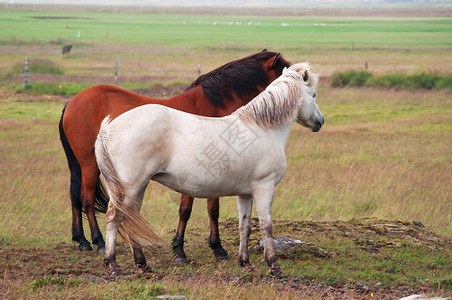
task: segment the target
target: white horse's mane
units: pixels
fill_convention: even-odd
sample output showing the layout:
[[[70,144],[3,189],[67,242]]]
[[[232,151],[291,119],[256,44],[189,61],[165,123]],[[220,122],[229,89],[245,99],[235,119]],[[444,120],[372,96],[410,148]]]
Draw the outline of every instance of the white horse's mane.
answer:
[[[298,63],[283,71],[282,75],[271,83],[266,89],[246,105],[234,112],[233,115],[237,115],[242,121],[251,124],[256,124],[262,127],[270,127],[277,124],[290,123],[296,118],[299,102],[311,97],[308,93],[308,86],[315,88],[318,79],[317,75],[310,72],[308,63]]]

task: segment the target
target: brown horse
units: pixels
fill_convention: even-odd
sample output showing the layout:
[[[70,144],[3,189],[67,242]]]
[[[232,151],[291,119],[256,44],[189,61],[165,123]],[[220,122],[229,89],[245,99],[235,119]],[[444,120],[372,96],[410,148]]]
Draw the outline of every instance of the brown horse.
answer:
[[[104,253],[105,243],[95,216],[95,212],[106,213],[108,204],[108,197],[99,178],[99,171],[94,152],[94,145],[102,120],[109,115],[113,119],[125,112],[136,107],[147,104],[160,104],[182,111],[203,116],[218,117],[229,115],[238,108],[246,104],[262,91],[275,79],[281,75],[284,67],[289,67],[289,63],[277,53],[264,50],[263,51],[235,61],[230,62],[208,73],[201,76],[183,92],[169,99],[159,99],[142,96],[116,86],[106,85],[97,85],[80,92],[68,102],[63,110],[59,125],[60,137],[67,158],[71,176],[70,185],[70,194],[72,205],[72,239],[79,243],[79,250],[84,251],[94,250],[89,241],[85,238],[82,225],[82,211],[86,213],[91,232],[92,242],[98,246],[98,253]],[[183,249],[185,227],[192,211],[193,198],[182,194],[179,212],[179,224],[173,242],[174,261],[179,262],[188,262]],[[209,244],[217,259],[229,259],[228,253],[221,245],[218,228],[219,206],[219,198],[207,200],[210,220],[210,231]]]

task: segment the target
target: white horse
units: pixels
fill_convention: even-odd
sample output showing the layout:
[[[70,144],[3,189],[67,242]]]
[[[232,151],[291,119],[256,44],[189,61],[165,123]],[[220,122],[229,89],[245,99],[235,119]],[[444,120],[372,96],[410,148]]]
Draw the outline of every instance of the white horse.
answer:
[[[319,131],[324,122],[324,118],[315,101],[317,76],[310,72],[308,63],[300,63],[292,66],[250,102],[229,116],[221,118],[210,118],[193,115],[155,104],[140,106],[125,113],[110,122],[108,116],[103,122],[95,146],[96,158],[110,194],[110,201],[107,214],[105,262],[111,275],[121,271],[116,263],[115,245],[118,231],[131,246],[136,265],[144,272],[150,271],[141,248],[146,242],[157,241],[158,237],[139,214],[145,190],[150,180],[155,180],[178,192],[198,198],[219,197],[237,195],[240,238],[238,262],[241,266],[252,268],[249,262],[248,243],[251,227],[252,200],[255,201],[264,243],[264,255],[273,275],[279,277],[284,275],[277,262],[272,236],[272,205],[275,188],[282,178],[287,167],[284,150],[292,122],[295,121],[314,132]]]

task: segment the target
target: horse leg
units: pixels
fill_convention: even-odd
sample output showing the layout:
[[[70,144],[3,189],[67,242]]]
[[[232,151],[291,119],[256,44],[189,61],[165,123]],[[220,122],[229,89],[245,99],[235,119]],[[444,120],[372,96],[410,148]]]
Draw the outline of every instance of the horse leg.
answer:
[[[238,262],[241,267],[246,268],[253,270],[253,268],[249,262],[248,248],[248,244],[249,238],[251,231],[251,222],[252,206],[253,198],[248,196],[238,196],[237,199],[238,210],[239,224],[240,240],[239,247]]]
[[[142,247],[137,244],[136,244],[131,247],[132,248],[132,252],[134,257],[135,265],[140,273],[154,273],[151,268],[147,265],[146,259],[142,249]],[[131,239],[133,244],[133,239]]]
[[[179,221],[177,230],[172,242],[173,256],[173,261],[176,263],[187,263],[189,262],[184,251],[184,238],[186,226],[191,214],[193,202],[194,198],[186,195],[181,195],[181,201],[179,211]]]
[[[271,269],[271,274],[278,278],[283,278],[284,275],[277,261],[276,253],[274,249],[273,240],[272,213],[272,205],[274,193],[274,184],[269,184],[271,185],[262,186],[257,189],[253,194],[256,203],[256,207],[258,215],[260,229],[262,236],[264,244],[264,254],[265,260],[267,264]]]
[[[60,123],[57,125],[60,133],[60,139],[66,156],[71,178],[69,192],[71,197],[72,213],[72,240],[79,243],[79,251],[90,251],[94,249],[90,242],[85,238],[85,234],[83,233],[82,214],[82,204],[80,195],[82,188],[81,186],[82,182],[82,171],[80,165],[68,140],[63,127],[63,119],[66,106],[65,106],[61,115]]]
[[[89,224],[90,225],[91,235],[93,243],[97,245],[98,247],[97,251],[99,254],[103,254],[105,250],[105,242],[99,228],[97,220],[93,208],[89,207],[89,210],[86,211]]]
[[[139,272],[144,273],[153,273],[152,269],[147,265],[146,259],[144,254],[142,250],[142,246],[131,237],[130,238],[132,245],[131,244],[132,252],[134,257],[135,265],[139,271]],[[144,189],[136,198],[138,201],[129,200],[131,207],[139,214],[142,205],[144,194]]]
[[[147,265],[146,259],[142,250],[142,247],[140,246],[132,246],[132,252],[134,257],[135,265],[139,271],[139,272],[144,273],[153,273],[152,269]]]
[[[219,233],[218,223],[219,215],[219,198],[207,198],[207,207],[209,215],[210,221],[210,228],[209,245],[211,249],[212,249],[217,260],[229,260],[229,256],[227,251],[222,247],[220,238]]]
[[[121,270],[116,261],[116,243],[118,231],[119,227],[124,215],[117,210],[112,207],[110,204],[107,213],[106,236],[106,242],[104,256],[104,262],[108,270],[109,275],[115,276],[121,274]]]
[[[99,228],[94,209],[95,195],[95,191],[99,174],[99,173],[96,163],[95,167],[87,168],[83,169],[82,184],[82,192],[81,194],[83,207],[87,216],[91,232],[92,242],[98,246],[98,253],[103,254],[105,250],[105,243],[101,232]]]
[[[82,214],[81,209],[74,205],[72,205],[72,240],[79,243],[79,250],[82,251],[92,251],[93,249],[92,245],[91,244],[85,237],[83,229],[82,220]]]
[[[62,118],[59,125],[60,137],[67,159],[70,172],[70,195],[72,210],[72,240],[79,243],[79,251],[89,251],[93,250],[91,243],[85,238],[82,221],[82,204],[81,200],[82,184],[81,186],[82,178],[82,174],[81,167],[68,141],[62,126]]]

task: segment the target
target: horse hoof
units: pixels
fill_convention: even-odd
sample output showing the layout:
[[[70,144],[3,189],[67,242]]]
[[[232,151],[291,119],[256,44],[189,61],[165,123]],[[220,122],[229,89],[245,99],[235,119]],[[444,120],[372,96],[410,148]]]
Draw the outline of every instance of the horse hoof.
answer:
[[[109,270],[108,275],[109,273],[109,276],[113,277],[120,276],[122,273],[121,269],[115,269],[113,270]]]
[[[152,274],[155,272],[146,264],[142,265],[136,265],[137,268],[140,273],[145,274]]]
[[[277,268],[279,269],[273,269],[270,271],[270,275],[278,279],[285,279],[285,277],[281,269]]]
[[[122,270],[116,265],[112,266],[109,266],[108,269],[108,275],[112,277],[118,276],[122,275]]]
[[[82,251],[93,251],[94,249],[92,245],[88,243],[89,244],[80,244],[79,246],[79,250]]]
[[[241,265],[242,269],[243,270],[247,272],[250,272],[251,273],[255,271],[254,267],[248,262],[249,263],[243,263],[245,264]]]
[[[214,254],[217,260],[229,260],[230,258],[227,251],[222,248],[214,250]]]
[[[189,262],[190,261],[186,258],[182,257],[180,257],[177,256],[173,258],[173,262],[177,264],[188,264]]]
[[[97,251],[99,255],[104,255],[105,253],[105,247],[99,247]]]
[[[226,260],[230,260],[230,258],[228,254],[224,255],[217,255],[215,256],[218,261]]]

